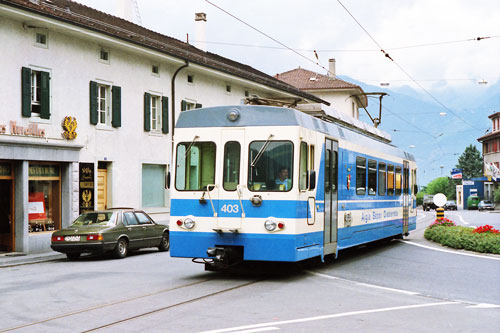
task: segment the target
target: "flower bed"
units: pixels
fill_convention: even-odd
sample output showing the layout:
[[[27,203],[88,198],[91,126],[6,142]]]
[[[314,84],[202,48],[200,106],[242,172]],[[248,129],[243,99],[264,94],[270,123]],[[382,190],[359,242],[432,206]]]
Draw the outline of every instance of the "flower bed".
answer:
[[[482,226],[475,229],[455,225],[452,220],[444,219],[438,219],[426,229],[424,234],[425,238],[449,247],[460,249],[464,249],[478,252],[500,254],[500,232],[489,225]]]

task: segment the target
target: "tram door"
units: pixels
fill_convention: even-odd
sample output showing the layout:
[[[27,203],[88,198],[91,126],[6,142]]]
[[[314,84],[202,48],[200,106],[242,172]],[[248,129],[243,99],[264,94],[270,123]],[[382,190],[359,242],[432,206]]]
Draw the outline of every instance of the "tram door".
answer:
[[[324,254],[336,253],[337,244],[337,232],[338,226],[337,222],[338,198],[338,142],[326,138],[325,145],[325,181],[324,186],[325,196],[324,245]]]
[[[404,160],[403,165],[403,234],[408,234],[409,216],[410,194],[409,190],[410,184],[409,186],[410,181],[409,172],[409,162]]]
[[[222,150],[223,158],[221,171],[222,181],[212,193],[219,196],[218,205],[215,209],[218,210],[216,225],[218,229],[223,229],[236,230],[240,229],[244,218],[243,197],[243,188],[241,182],[242,167],[241,160],[245,143],[245,131],[240,129],[223,129],[221,133]]]

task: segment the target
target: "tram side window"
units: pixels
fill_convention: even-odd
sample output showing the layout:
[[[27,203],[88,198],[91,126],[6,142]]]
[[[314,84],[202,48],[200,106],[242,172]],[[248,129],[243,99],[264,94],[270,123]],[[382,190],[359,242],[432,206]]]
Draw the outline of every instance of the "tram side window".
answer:
[[[307,190],[308,184],[307,185],[308,165],[308,147],[307,143],[301,141],[300,150],[299,175],[299,187],[300,191],[304,191]]]
[[[392,165],[388,165],[387,180],[387,195],[392,196],[394,195],[394,166]]]
[[[356,160],[356,194],[359,195],[365,195],[366,193],[366,159],[362,157],[357,157]]]
[[[386,164],[384,163],[379,163],[378,168],[378,195],[381,196],[385,196],[386,194],[386,189],[387,185],[386,180],[387,182],[386,175]]]
[[[396,187],[395,192],[396,196],[400,196],[401,195],[402,183],[401,167],[396,167],[395,179],[396,181]]]
[[[293,144],[289,141],[255,141],[250,143],[249,148],[248,187],[251,191],[290,191],[293,185]]]
[[[372,160],[368,160],[368,194],[371,195],[376,195],[377,183],[377,165],[376,161]]]
[[[176,171],[176,190],[206,191],[207,185],[214,184],[215,180],[215,165],[216,147],[214,142],[182,142],[177,146]]]
[[[230,141],[225,144],[224,150],[223,173],[223,188],[227,191],[233,191],[237,189],[237,185],[239,185],[240,163],[240,157],[241,147],[239,142],[234,141]]]

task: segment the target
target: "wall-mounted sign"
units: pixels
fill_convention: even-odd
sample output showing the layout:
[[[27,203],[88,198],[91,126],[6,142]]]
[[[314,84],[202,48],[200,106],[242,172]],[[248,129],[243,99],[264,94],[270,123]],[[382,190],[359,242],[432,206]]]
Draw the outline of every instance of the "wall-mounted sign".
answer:
[[[0,124],[0,134],[8,134],[6,129],[10,129],[10,134],[18,136],[28,136],[44,138],[46,134],[45,129],[38,127],[38,124],[31,124],[28,126],[18,126],[16,121],[10,121],[9,126],[4,124]]]
[[[11,176],[12,172],[11,169],[11,165],[6,163],[0,163],[0,176]]]
[[[453,179],[462,179],[463,169],[459,168],[453,168],[451,171],[452,180]]]
[[[79,163],[79,200],[80,214],[86,211],[90,211],[94,210],[94,163]]]
[[[67,116],[63,119],[61,126],[62,125],[64,132],[62,133],[62,137],[66,139],[71,140],[75,139],[77,136],[76,130],[77,128],[77,121],[75,117]]]
[[[38,165],[30,165],[28,171],[29,177],[59,177],[59,166],[55,165],[42,165],[36,164]]]

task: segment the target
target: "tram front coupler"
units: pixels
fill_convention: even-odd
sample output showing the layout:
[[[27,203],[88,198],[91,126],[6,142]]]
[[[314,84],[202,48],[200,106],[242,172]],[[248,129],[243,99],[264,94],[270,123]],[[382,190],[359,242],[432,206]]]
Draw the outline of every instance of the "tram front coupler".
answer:
[[[205,270],[210,271],[215,271],[225,269],[237,264],[241,263],[243,260],[243,247],[233,246],[225,247],[217,246],[207,249],[207,255],[213,260],[210,262],[205,262]]]

